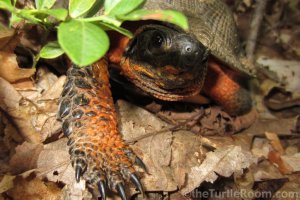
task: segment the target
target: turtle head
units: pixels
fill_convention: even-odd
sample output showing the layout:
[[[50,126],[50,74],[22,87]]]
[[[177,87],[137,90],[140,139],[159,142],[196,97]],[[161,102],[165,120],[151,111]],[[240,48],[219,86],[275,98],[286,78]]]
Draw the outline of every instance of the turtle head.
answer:
[[[134,37],[129,43],[124,53],[121,64],[124,75],[128,77],[128,79],[143,90],[160,99],[174,101],[182,99],[186,97],[195,95],[200,91],[205,78],[207,66],[208,51],[206,47],[202,44],[192,35],[172,26],[158,25],[145,25],[137,30]]]

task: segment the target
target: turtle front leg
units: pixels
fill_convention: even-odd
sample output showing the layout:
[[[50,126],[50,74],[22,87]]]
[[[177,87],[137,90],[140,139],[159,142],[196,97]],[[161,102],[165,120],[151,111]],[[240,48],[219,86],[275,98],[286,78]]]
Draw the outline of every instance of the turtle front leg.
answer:
[[[208,65],[209,65],[207,75],[203,89],[206,94],[217,103],[229,114],[235,116],[239,116],[244,115],[250,112],[252,108],[252,100],[249,92],[239,84],[237,80],[235,80],[237,76],[234,71],[225,68],[221,66],[221,64],[213,60],[209,60]]]
[[[106,198],[106,185],[110,190],[117,191],[121,195],[122,199],[126,199],[123,182],[130,179],[142,193],[142,187],[133,167],[134,162],[138,159],[129,147],[123,140],[117,126],[117,118],[110,89],[108,69],[107,68],[107,60],[103,59],[92,66],[84,68],[73,67],[68,70],[67,75],[67,79],[60,100],[59,113],[59,117],[63,122],[62,127],[64,135],[68,137],[69,152],[71,157],[71,163],[75,170],[75,176],[77,183],[82,176],[88,183],[95,187],[98,187],[103,200]]]

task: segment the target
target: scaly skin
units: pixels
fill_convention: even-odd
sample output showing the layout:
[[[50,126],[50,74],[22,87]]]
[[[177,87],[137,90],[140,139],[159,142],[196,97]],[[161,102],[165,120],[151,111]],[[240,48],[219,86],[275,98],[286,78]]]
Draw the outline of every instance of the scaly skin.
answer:
[[[118,191],[123,189],[124,180],[136,179],[135,172],[133,165],[136,158],[127,144],[125,144],[117,128],[117,118],[110,89],[109,78],[106,62],[104,58],[94,65],[82,69],[73,67],[67,71],[67,80],[60,101],[60,106],[59,115],[63,123],[63,132],[69,139],[68,145],[70,146],[69,152],[71,156],[71,161],[76,173],[77,182],[82,175],[86,181],[92,185],[101,187],[100,192],[105,190],[106,184],[112,190]],[[139,183],[132,181],[139,187],[141,187]],[[102,195],[104,200],[105,191]]]
[[[236,78],[236,74],[231,70],[224,68],[221,64],[211,58],[208,63],[208,71],[204,85],[203,90],[207,95],[224,109],[228,114],[233,115],[242,115],[247,113],[251,110],[252,106],[252,102],[251,97],[249,93],[245,88],[241,87]]]

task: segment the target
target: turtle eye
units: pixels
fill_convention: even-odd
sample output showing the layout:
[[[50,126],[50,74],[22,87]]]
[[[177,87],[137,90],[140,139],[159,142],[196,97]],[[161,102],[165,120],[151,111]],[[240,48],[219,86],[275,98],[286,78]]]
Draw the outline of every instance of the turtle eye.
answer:
[[[149,34],[150,38],[149,36],[148,45],[148,49],[147,53],[152,56],[156,56],[158,55],[165,54],[166,52],[164,47],[165,42],[165,38],[163,34],[162,33],[158,31],[154,31],[151,35]]]
[[[158,33],[155,33],[152,38],[152,43],[153,47],[158,48],[160,48],[162,46],[164,39],[162,35]]]

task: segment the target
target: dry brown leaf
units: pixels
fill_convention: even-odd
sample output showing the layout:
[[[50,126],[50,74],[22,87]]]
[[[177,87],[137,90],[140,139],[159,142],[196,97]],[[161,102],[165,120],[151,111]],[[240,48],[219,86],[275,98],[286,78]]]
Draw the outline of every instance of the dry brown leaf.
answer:
[[[56,182],[67,184],[68,191],[72,191],[73,192],[64,193],[64,195],[68,195],[69,199],[73,199],[73,197],[87,191],[85,191],[85,181],[82,180],[80,183],[76,183],[74,174],[75,174],[74,170],[70,163],[70,156],[68,152],[67,140],[68,139],[64,138],[57,141],[43,146],[40,144],[32,145],[34,144],[25,143],[16,148],[16,153],[10,161],[11,167],[14,173],[18,173],[25,172],[21,174],[25,179],[30,173],[35,172],[36,176],[41,179]],[[14,195],[18,195],[15,192]],[[84,197],[87,195],[85,193]]]
[[[268,196],[265,195],[265,197],[262,196],[255,199],[270,199],[274,194],[277,191],[287,182],[289,181],[288,178],[282,178],[280,179],[272,179],[255,182],[253,188],[257,194],[268,194]]]
[[[20,175],[20,176],[4,175],[1,180],[0,185],[0,194],[1,194],[13,188],[15,184],[14,185],[14,180],[15,180],[21,177],[23,178],[27,178],[34,170],[30,170],[21,174]]]
[[[7,191],[7,190],[11,189],[14,185],[14,183],[13,182],[16,177],[17,176],[5,175],[4,175],[1,180],[0,185],[0,194]]]
[[[268,159],[274,164],[276,164],[281,172],[281,173],[286,174],[288,174],[292,172],[293,171],[291,166],[287,163],[283,161],[281,157],[284,153],[284,149],[282,146],[277,134],[269,132],[266,132],[265,134],[267,139],[268,139],[274,150],[271,150],[268,155]]]
[[[245,129],[250,127],[256,120],[258,116],[256,109],[254,108],[248,113],[244,115],[235,117],[232,117],[223,111],[218,107],[214,107],[206,109],[205,110],[205,115],[199,119],[200,129],[199,133],[201,133],[201,135],[228,135],[239,132]]]
[[[35,128],[40,131],[42,138],[43,142],[46,138],[53,136],[52,135],[57,133],[61,128],[61,122],[57,120],[58,103],[57,102],[63,89],[63,85],[65,81],[66,77],[65,76],[61,76],[46,90],[41,94],[43,95],[34,100],[39,107],[42,111],[34,116],[32,116],[32,122]]]
[[[25,139],[27,141],[34,143],[38,143],[42,140],[39,134],[35,129],[29,119],[32,117],[32,113],[30,111],[33,105],[29,106],[28,107],[28,102],[24,101],[22,97],[15,89],[10,83],[1,78],[0,79],[0,105],[3,110],[11,117],[21,134]]]
[[[199,119],[199,124],[200,128],[199,133],[204,136],[209,135],[226,135],[233,134],[234,132],[234,128],[232,122],[232,118],[226,113],[222,111],[220,107],[210,107],[212,108],[205,109],[205,115]]]
[[[273,179],[280,179],[285,177],[280,173],[279,169],[275,166],[269,161],[267,160],[263,160],[263,161],[258,163],[257,165],[253,166],[252,167],[253,174],[254,178],[255,181],[259,181]]]
[[[219,148],[226,145],[237,144],[249,149],[252,136],[241,137],[219,137],[219,139],[209,139],[205,141],[203,138],[188,131],[175,131],[170,141],[169,135],[170,133],[166,131],[160,135],[152,136],[148,138],[138,141],[133,147],[143,160],[147,167],[151,176],[145,175],[142,180],[145,186],[146,190],[157,190],[170,191],[174,190],[178,187],[185,187],[187,176],[192,167],[199,165],[205,157],[206,149],[201,145],[211,145],[216,146]],[[126,138],[130,137],[134,142],[133,138],[138,137],[149,132],[161,131],[162,129],[170,126],[159,119],[150,113],[142,109],[123,101],[118,101],[117,105],[119,109],[121,122],[121,129]],[[172,152],[172,157],[170,157],[170,152]],[[172,146],[170,143],[172,140]],[[132,134],[131,136],[127,135]]]
[[[259,158],[266,158],[264,159],[268,158],[268,155],[269,153],[272,149],[272,147],[267,139],[263,138],[257,138],[259,137],[255,138],[252,144],[252,148],[251,150],[253,154]]]
[[[0,78],[0,88],[2,89],[0,92],[0,97],[2,97],[2,102],[0,99],[1,106],[10,116],[19,129],[23,137],[28,141],[36,143],[42,141],[51,136],[59,131],[61,127],[61,123],[56,120],[58,105],[57,101],[62,91],[65,80],[65,75],[58,78],[52,73],[46,71],[42,68],[39,70],[40,74],[44,74],[43,78],[40,78],[34,90],[23,90],[18,93],[15,88],[3,79]]]
[[[79,183],[74,182],[74,183],[69,185],[65,185],[63,189],[62,190],[62,197],[59,199],[62,200],[83,200],[81,199],[88,200],[92,200],[92,194],[85,189],[86,187],[85,182],[81,180]],[[112,199],[108,197],[107,200],[111,200]]]
[[[252,136],[248,136],[244,138],[232,138],[225,142],[221,139],[230,137],[219,137],[219,143],[215,140],[199,136],[187,131],[176,131],[173,135],[165,128],[170,126],[152,114],[142,109],[120,100],[117,103],[120,114],[120,125],[122,133],[125,134],[125,138],[128,138],[133,141],[142,136],[153,132],[152,136],[139,140],[133,147],[136,153],[142,158],[148,169],[149,174],[145,174],[142,181],[145,186],[146,190],[167,191],[176,190],[177,186],[182,189],[182,193],[191,191],[207,178],[200,177],[198,173],[195,177],[196,170],[211,170],[211,174],[215,175],[209,180],[214,181],[217,176],[214,172],[214,170],[224,176],[228,176],[235,172],[239,172],[244,168],[248,167],[252,163],[257,161],[249,151],[250,147],[250,143]],[[219,148],[215,151],[205,155],[207,151],[205,147],[207,144],[211,148],[214,143]],[[203,162],[207,164],[200,165],[204,158],[209,155],[210,156]],[[155,131],[160,133],[155,136]],[[214,164],[210,161],[215,159]],[[127,135],[132,133],[132,137]],[[232,144],[239,145],[234,147]],[[166,130],[164,133],[161,129]],[[248,141],[249,145],[245,145]],[[206,169],[204,165],[208,165]],[[219,163],[221,167],[219,168]]]
[[[60,78],[59,78],[45,67],[42,66],[37,69],[36,78],[36,80],[34,86],[30,88],[19,88],[17,84],[13,84],[17,90],[22,96],[35,102],[40,98],[46,94],[44,93],[48,93],[48,89],[54,91],[53,94],[48,95],[48,99],[54,99],[58,98],[61,94],[57,94],[61,91],[62,86],[57,86],[53,85],[58,83],[58,79],[64,80],[66,76],[60,76]],[[52,88],[55,87],[54,89]]]
[[[0,52],[0,77],[1,77],[10,82],[15,82],[19,80],[28,78],[34,75],[35,71],[35,68],[27,69],[19,68],[16,58],[16,55],[12,53],[4,52]]]
[[[75,181],[75,175],[74,177],[75,172],[70,162],[70,156],[68,152],[67,140],[68,139],[64,138],[49,144],[45,145],[43,150],[40,153],[36,162],[37,166],[37,175],[38,177],[47,178],[47,180],[55,182],[61,182],[70,185],[74,183]]]
[[[216,149],[222,148],[226,146],[234,145],[237,146],[241,146],[243,150],[248,151],[250,150],[252,142],[253,137],[252,135],[244,134],[235,134],[237,135],[219,137],[217,136],[202,137],[200,141],[204,144],[202,145],[207,145],[212,147]]]
[[[0,114],[0,161],[7,162],[10,158],[10,156],[16,151],[14,151],[17,144],[23,142],[23,140],[16,129],[15,125],[13,124],[11,120],[9,120],[7,114],[5,114],[1,109]],[[1,165],[0,170],[0,174],[5,174],[7,171],[7,167]]]
[[[1,78],[0,79],[0,101],[2,109],[6,110],[17,109],[19,108],[19,104],[22,98],[22,96],[16,91],[12,85],[5,80]]]
[[[251,198],[247,195],[246,194],[252,193],[254,192],[252,188],[255,183],[253,175],[252,168],[253,165],[251,165],[251,167],[242,174],[234,174],[234,183],[239,191],[244,191],[245,193],[240,195],[243,200],[251,200],[254,198]]]
[[[24,79],[17,81],[11,84],[17,89],[15,90],[33,90],[35,89],[33,80],[31,78],[27,78],[25,79]]]
[[[277,75],[279,79],[279,82],[278,87],[284,87],[286,90],[291,92],[300,91],[300,86],[299,88],[300,80],[300,70],[299,68],[300,62],[296,61],[285,60],[273,59],[265,57],[261,57],[257,59],[258,63],[266,67]]]
[[[10,161],[11,172],[14,174],[18,174],[29,170],[34,169],[37,167],[37,160],[39,155],[43,148],[43,145],[41,144],[34,144],[26,142],[23,143],[23,144],[16,147],[16,154],[14,155],[13,156]]]
[[[45,182],[35,178],[35,179],[28,181],[24,179],[17,179],[15,183],[15,187],[10,190],[8,194],[15,200],[55,200],[59,199],[62,193],[60,188],[57,187],[55,183],[49,182]]]
[[[297,158],[295,161],[293,156],[297,154],[289,155],[282,155],[286,152],[285,151],[282,146],[278,137],[277,134],[266,132],[266,135],[267,139],[263,138],[256,138],[254,139],[253,144],[252,153],[258,157],[269,159],[269,161],[277,166],[281,173],[286,174],[288,174],[296,170],[299,167],[296,167],[299,162],[297,162]],[[280,177],[275,176],[273,172],[273,177],[272,176],[268,176],[268,178],[280,178]],[[262,172],[261,173],[265,174],[268,172]],[[255,180],[259,180],[258,178]]]
[[[188,176],[192,168],[197,167],[201,164],[206,157],[206,153],[208,152],[208,149],[216,148],[217,149],[223,149],[228,146],[234,145],[242,147],[242,151],[249,152],[250,147],[252,139],[251,138],[253,137],[245,134],[236,135],[229,137],[216,137],[218,136],[210,137],[200,137],[190,132],[186,131],[177,131],[173,133],[172,152],[172,160],[170,166],[173,172],[173,178],[177,183],[179,188],[184,188],[189,186],[189,178]],[[193,177],[196,179],[198,177]]]
[[[300,153],[295,153],[297,154],[289,155],[282,155],[281,158],[283,161],[284,162],[288,164],[293,170],[293,172],[297,172],[300,171]]]
[[[135,141],[135,139],[148,133],[152,133],[156,131],[160,131],[164,129],[172,127],[168,124],[162,121],[158,118],[152,114],[145,110],[122,100],[118,100],[116,105],[119,116],[120,122],[120,130],[122,133],[125,140]]]
[[[264,101],[265,105],[270,109],[274,111],[285,111],[285,116],[294,116],[298,114],[299,113],[300,99],[300,93],[298,92],[293,93],[285,91],[283,88],[274,87],[276,88],[272,88],[272,89],[265,98]],[[297,113],[293,114],[292,110],[296,110],[295,111],[293,111]],[[297,109],[298,107],[298,111]]]
[[[218,106],[213,106],[203,110],[196,108],[192,112],[186,111],[187,112],[177,111],[161,111],[156,114],[163,119],[170,122],[175,125],[185,127],[195,133],[204,136],[218,135],[216,136],[225,135],[231,135],[234,133],[239,132],[244,129],[247,128],[253,124],[257,118],[257,112],[254,108],[248,113],[244,115],[236,117],[231,117],[226,113]]]
[[[135,148],[138,148],[138,151],[142,151],[143,155],[143,160],[150,174],[145,174],[143,181],[146,190],[153,191],[174,191],[177,189],[177,185],[172,178],[172,173],[169,165],[171,161],[171,148],[172,136],[170,131],[168,133],[157,135],[150,138],[141,140],[135,144]]]
[[[265,132],[266,137],[269,141],[273,148],[275,150],[282,155],[283,153],[284,155],[284,150],[283,146],[282,146],[279,138],[277,134],[270,132]]]
[[[293,172],[293,168],[287,164],[287,163],[282,160],[281,156],[282,156],[279,152],[274,150],[275,151],[270,151],[268,155],[268,160],[277,166],[281,173],[284,174],[289,174]]]
[[[177,189],[177,185],[172,179],[170,168],[168,166],[171,160],[171,149],[172,135],[170,131],[167,131],[163,134],[161,134],[147,138],[141,140],[136,143],[133,148],[138,155],[143,158],[143,161],[147,167],[149,174],[145,174],[145,176],[142,181],[146,190],[155,191],[173,191]],[[131,140],[136,141],[134,139],[146,134],[161,130],[170,126],[147,111],[121,100],[117,102],[117,106],[120,117],[120,129],[122,133],[125,140]]]
[[[205,159],[205,155],[207,152],[207,150],[202,143],[202,138],[188,131],[177,131],[173,133],[172,152],[172,158],[170,166],[172,170],[172,175],[179,188],[184,188],[186,185],[188,173],[189,173],[192,167],[197,166]]]
[[[10,161],[10,166],[14,174],[18,174],[33,169],[38,177],[45,178],[50,181],[63,183],[72,185],[75,182],[74,171],[70,163],[70,156],[68,152],[67,140],[68,139],[64,138],[49,144],[43,146],[42,144],[31,144],[26,142],[16,148],[16,153]]]
[[[19,36],[14,29],[10,29],[6,28],[3,26],[1,26],[0,37],[0,51],[2,51],[11,52],[11,54],[19,42],[20,40]]]
[[[56,75],[49,71],[49,69],[45,67],[41,66],[40,66],[37,71],[36,76],[37,82],[36,87],[41,91],[46,91],[50,89],[53,85],[54,84],[57,82],[58,78]],[[63,77],[65,76],[61,76],[61,78]]]
[[[257,159],[249,152],[244,150],[239,146],[231,146],[227,146],[223,148],[218,149],[213,152],[206,153],[206,158],[201,164],[192,168],[188,176],[188,185],[180,191],[184,194],[191,192],[194,188],[198,187],[201,183],[205,181],[209,182],[213,182],[217,179],[218,175],[228,177],[234,173],[241,173],[242,170],[248,167],[252,164],[257,162]]]
[[[287,175],[288,179],[289,177],[289,182],[286,182],[276,193],[272,200],[280,200],[284,199],[293,200],[299,200],[300,198],[300,175],[299,173],[295,173],[291,175]]]
[[[182,193],[177,192],[175,193],[170,194],[170,197],[168,197],[172,200],[190,200],[192,199],[188,197],[181,194]]]
[[[274,132],[279,134],[282,135],[289,135],[294,128],[296,124],[297,120],[297,118],[289,118],[287,119],[283,118],[279,119],[274,117],[270,119],[260,118],[250,127],[242,132],[244,133],[248,133],[253,135],[257,135],[264,136],[264,135],[266,131],[270,132]]]

